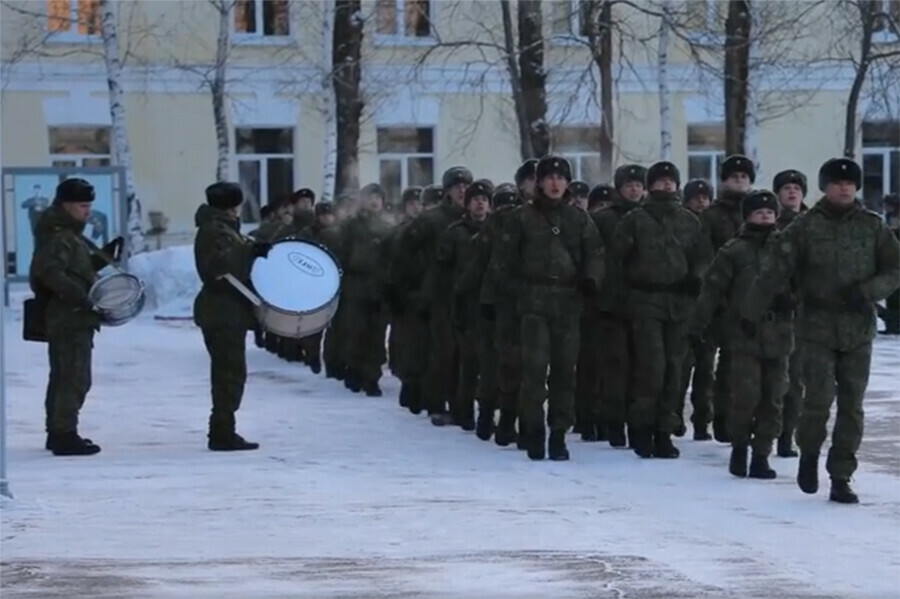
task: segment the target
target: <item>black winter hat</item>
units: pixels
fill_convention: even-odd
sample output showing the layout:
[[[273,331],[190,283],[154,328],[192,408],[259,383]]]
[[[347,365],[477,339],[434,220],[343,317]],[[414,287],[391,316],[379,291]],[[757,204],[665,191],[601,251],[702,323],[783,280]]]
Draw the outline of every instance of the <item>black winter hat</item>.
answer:
[[[539,182],[551,174],[558,174],[564,178],[570,183],[572,179],[571,166],[568,160],[562,157],[553,155],[549,155],[539,160],[536,169],[536,180]]]
[[[95,201],[95,192],[93,186],[85,180],[80,178],[69,178],[59,183],[56,188],[54,201],[60,203],[89,203]]]
[[[463,183],[468,186],[473,183],[474,178],[470,170],[462,166],[455,166],[445,171],[442,177],[442,186],[445,191],[456,184]]]
[[[705,195],[711,199],[713,196],[711,185],[704,179],[692,179],[684,186],[682,194],[683,196],[683,201],[686,202],[699,195]]]
[[[493,193],[493,189],[480,179],[468,186],[465,193],[465,201],[467,205],[470,200],[478,196],[483,196],[487,198],[490,203]]]
[[[767,208],[773,210],[777,217],[780,210],[780,205],[776,196],[773,192],[766,190],[753,190],[746,195],[741,203],[742,218],[746,221],[754,211]]]
[[[743,173],[747,174],[751,182],[755,182],[755,166],[752,160],[745,156],[741,155],[731,155],[724,160],[720,168],[720,180],[725,181],[732,173]]]
[[[440,203],[443,198],[443,189],[441,185],[433,184],[426,187],[422,190],[421,198],[424,205],[427,206],[431,206]]]
[[[529,159],[517,168],[514,179],[516,186],[521,186],[523,182],[529,178],[536,177],[536,169],[539,161],[536,159]]]
[[[305,198],[309,198],[314,204],[316,199],[316,194],[309,188],[302,188],[295,191],[292,195],[292,200],[295,202],[299,200]]]
[[[207,202],[210,206],[220,209],[230,209],[238,206],[244,201],[244,194],[239,184],[232,182],[217,182],[207,187],[205,191]]]
[[[645,186],[648,190],[652,186],[654,182],[664,177],[672,178],[676,183],[676,187],[680,187],[681,182],[679,169],[673,163],[666,161],[662,161],[654,164],[649,167],[646,172]]]
[[[316,216],[331,214],[335,214],[335,207],[333,203],[329,201],[318,202],[314,207],[314,211]]]
[[[380,184],[376,183],[370,183],[365,186],[361,189],[360,194],[362,196],[379,195],[382,199],[382,200],[386,199],[386,194],[384,190]]]
[[[614,198],[616,189],[609,185],[596,185],[590,192],[588,199],[588,204],[589,210],[602,202],[612,202]]]
[[[518,189],[514,183],[502,183],[495,188],[492,200],[495,208],[506,205],[511,205],[517,203],[518,199]]]
[[[590,192],[590,188],[588,184],[582,181],[571,181],[568,186],[568,190],[572,195],[576,197],[585,196],[589,196]]]
[[[777,194],[784,185],[793,183],[800,186],[804,197],[807,195],[808,190],[807,183],[807,179],[805,175],[799,171],[795,170],[786,170],[778,173],[773,179],[772,191]]]
[[[615,171],[614,176],[614,186],[617,191],[628,182],[633,181],[639,182],[643,185],[646,179],[646,170],[643,166],[635,164],[627,164],[618,167]]]
[[[858,191],[862,186],[862,174],[859,164],[848,158],[832,158],[824,163],[820,169],[819,174],[819,187],[820,191],[824,191],[827,184],[842,181],[853,181]]]
[[[480,183],[486,186],[489,192],[490,192],[488,196],[490,199],[493,195],[495,186],[491,180],[487,178],[482,178],[474,181],[473,183]]]
[[[401,204],[406,204],[413,201],[420,201],[422,198],[423,187],[414,186],[413,187],[409,187],[404,190],[401,195]]]

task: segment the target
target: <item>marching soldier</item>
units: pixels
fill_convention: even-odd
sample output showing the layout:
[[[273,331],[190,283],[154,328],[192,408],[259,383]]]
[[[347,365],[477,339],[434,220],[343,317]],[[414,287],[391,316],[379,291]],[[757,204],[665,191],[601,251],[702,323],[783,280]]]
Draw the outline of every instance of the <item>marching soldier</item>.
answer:
[[[693,300],[699,293],[701,280],[711,259],[709,243],[696,216],[681,207],[679,192],[680,176],[676,167],[670,162],[659,162],[648,168],[646,178],[649,195],[645,201],[622,218],[614,233],[614,244],[617,262],[624,265],[635,357],[634,401],[630,415],[631,445],[639,457],[677,458],[680,454],[670,439],[677,423],[675,414],[681,389],[680,378],[687,341],[687,321]]]
[[[573,181],[568,188],[570,196],[570,203],[575,206],[583,210],[588,210],[590,188],[587,183],[580,181]]]
[[[519,203],[523,204],[530,200],[534,197],[536,188],[536,167],[538,163],[538,159],[528,159],[517,169],[514,179],[519,192]]]
[[[315,205],[314,210],[316,221],[310,228],[300,233],[301,238],[320,244],[336,256],[340,253],[340,233],[335,224],[335,208],[333,202],[320,202]],[[321,357],[324,332],[320,332],[299,340],[306,363],[315,374],[321,373],[322,361]]]
[[[603,257],[597,230],[587,213],[568,204],[566,196],[572,170],[567,160],[557,156],[548,156],[540,160],[536,169],[537,192],[534,199],[512,214],[502,235],[499,271],[511,289],[516,290],[521,321],[522,375],[519,397],[520,435],[524,435],[529,459],[542,461],[547,453],[552,460],[568,460],[569,456],[564,435],[574,422],[574,372],[579,346],[579,323],[583,295],[595,296],[602,281]],[[545,432],[543,403],[549,392],[547,424],[550,428],[549,445]]]
[[[758,323],[776,294],[795,280],[801,301],[797,332],[802,348],[803,370],[806,393],[796,435],[801,454],[796,482],[804,493],[817,493],[819,452],[826,436],[830,409],[837,395],[837,412],[826,468],[831,478],[830,500],[842,503],[858,503],[858,497],[849,484],[857,465],[856,455],[863,432],[863,401],[871,365],[872,342],[876,329],[874,303],[885,298],[900,286],[900,246],[879,215],[865,209],[855,196],[862,184],[862,173],[858,164],[845,157],[825,161],[819,172],[819,188],[825,195],[817,204],[767,243],[773,254],[761,267],[759,276],[747,295],[741,315],[752,323]]]
[[[244,198],[240,187],[237,183],[220,182],[210,185],[206,190],[207,203],[198,208],[195,218],[198,229],[194,244],[195,262],[202,287],[194,303],[194,323],[201,328],[211,363],[212,412],[209,420],[208,449],[215,451],[254,450],[260,445],[247,441],[235,431],[235,413],[240,407],[247,375],[246,364],[246,332],[255,326],[253,308],[249,301],[221,277],[228,273],[249,286],[249,273],[254,258],[267,256],[271,247],[270,243],[261,241],[254,243],[240,234],[240,208]]]
[[[315,221],[314,205],[316,200],[316,194],[310,188],[300,188],[291,195],[290,203],[293,207],[294,232],[298,233],[312,226]]]
[[[386,289],[386,301],[389,309],[389,318],[390,322],[388,344],[388,364],[390,371],[400,378],[397,360],[403,351],[402,345],[398,343],[398,333],[393,311],[391,296],[393,281],[391,277],[390,270],[396,250],[396,244],[402,225],[409,222],[421,213],[422,208],[421,195],[422,187],[411,187],[403,190],[398,213],[395,218],[395,226],[390,235],[386,245],[387,255],[390,261],[388,265],[388,289]],[[401,407],[408,407],[407,392],[401,385],[400,400]]]
[[[588,211],[592,213],[596,213],[612,205],[615,197],[615,188],[610,185],[596,185],[591,191],[588,197]]]

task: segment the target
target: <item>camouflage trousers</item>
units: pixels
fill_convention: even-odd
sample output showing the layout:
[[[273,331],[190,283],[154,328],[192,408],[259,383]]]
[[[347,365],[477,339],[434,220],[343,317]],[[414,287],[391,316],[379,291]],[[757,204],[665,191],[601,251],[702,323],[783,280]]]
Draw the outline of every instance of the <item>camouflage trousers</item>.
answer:
[[[637,316],[632,321],[635,362],[634,369],[634,402],[630,409],[629,424],[637,428],[670,435],[675,429],[677,422],[675,411],[678,405],[678,397],[681,390],[681,374],[687,343],[686,337],[687,327],[685,321],[667,321]]]
[[[325,366],[328,371],[335,372],[343,371],[347,366],[343,362],[343,356],[344,350],[342,340],[342,329],[346,327],[346,315],[347,311],[344,305],[345,301],[342,297],[341,302],[324,335],[323,350],[323,359]]]
[[[521,316],[521,381],[518,411],[521,432],[542,429],[544,425],[544,400],[548,399],[547,424],[552,431],[566,432],[574,424],[575,369],[579,350],[580,314],[561,312],[553,315],[526,313]]]
[[[458,380],[458,359],[456,338],[448,306],[437,304],[432,307],[429,316],[430,343],[428,354],[427,394],[425,400],[425,406],[430,414],[443,413],[456,399]]]
[[[598,325],[599,317],[597,313],[586,308],[581,317],[580,326],[580,340],[576,371],[575,402],[575,417],[577,423],[597,423],[605,421],[602,414],[601,389],[600,346],[602,342]]]
[[[389,353],[392,354],[393,372],[404,383],[422,379],[426,373],[428,364],[428,352],[430,341],[430,334],[427,320],[412,311],[407,311],[401,314],[391,316],[390,337],[394,341],[389,346]]]
[[[713,398],[713,412],[714,418],[720,419],[726,423],[728,419],[728,411],[731,405],[730,373],[731,367],[731,351],[721,345],[718,349],[718,355],[715,370],[715,374]]]
[[[787,391],[783,398],[782,421],[782,435],[793,437],[798,421],[803,402],[805,391],[802,372],[803,366],[802,350],[798,346],[792,354],[789,360],[788,373],[789,381]]]
[[[247,377],[246,356],[246,331],[240,329],[208,328],[202,330],[204,342],[210,358],[210,375],[212,402],[212,409],[209,424],[209,437],[227,439],[235,432],[235,413],[240,407]]]
[[[518,400],[521,381],[521,323],[515,307],[497,306],[494,324],[494,342],[497,358],[497,368],[496,373],[498,406],[501,412],[516,414],[518,410]]]
[[[348,368],[361,378],[362,382],[377,383],[382,375],[382,368],[386,361],[386,342],[385,337],[388,317],[386,309],[381,303],[365,298],[349,298],[346,302],[346,338],[354,341],[343,344],[344,361]]]
[[[77,431],[78,416],[92,384],[91,366],[94,329],[66,331],[58,335],[50,334],[48,343],[49,375],[45,398],[46,419],[45,423],[46,431],[59,434]]]
[[[600,397],[602,414],[605,422],[615,426],[625,424],[627,420],[628,410],[632,400],[632,369],[634,362],[632,336],[629,322],[622,317],[611,313],[601,313],[597,323],[597,335],[600,341],[598,366],[601,389]]]
[[[696,427],[706,427],[711,420],[713,407],[712,403],[713,393],[715,361],[716,350],[715,346],[705,342],[699,342],[693,346],[689,345],[683,362],[681,390],[676,414],[683,419],[685,400],[689,385],[691,393],[690,398],[692,409],[691,419]]]
[[[494,340],[494,322],[479,316],[477,323],[477,340],[479,371],[477,395],[482,410],[495,411],[498,407],[498,356]]]
[[[826,467],[832,479],[849,480],[856,470],[858,465],[856,455],[862,439],[864,427],[863,399],[868,383],[872,350],[871,341],[848,351],[834,350],[820,344],[804,341],[801,345],[803,365],[803,379],[806,386],[806,392],[796,433],[797,443],[803,455],[818,454],[827,435],[827,426],[831,407],[837,395],[837,410]]]
[[[730,386],[733,400],[729,412],[728,429],[733,445],[750,445],[754,455],[768,456],[771,452],[773,441],[781,434],[781,417],[782,399],[788,384],[788,358],[762,358],[741,352],[731,352]]]
[[[323,336],[323,332],[320,332],[301,339],[300,342],[304,358],[308,364],[312,364],[321,360],[321,356]]]

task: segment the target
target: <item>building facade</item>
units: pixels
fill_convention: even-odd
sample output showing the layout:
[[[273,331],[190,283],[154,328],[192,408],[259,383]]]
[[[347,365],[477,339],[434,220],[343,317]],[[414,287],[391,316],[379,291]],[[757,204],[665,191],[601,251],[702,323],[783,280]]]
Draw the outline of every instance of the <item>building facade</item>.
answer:
[[[185,243],[193,232],[193,214],[215,174],[218,154],[210,83],[217,61],[225,63],[230,177],[241,182],[252,201],[244,217],[253,222],[260,206],[302,186],[321,192],[329,149],[326,123],[331,39],[327,3],[284,0],[237,0],[223,21],[212,3],[182,0],[116,2],[127,126],[136,188],[146,213],[161,212],[170,220],[165,243]],[[379,180],[396,199],[404,186],[434,183],[445,168],[461,163],[496,182],[511,180],[520,159],[514,108],[504,52],[501,4],[495,1],[363,0],[362,88],[365,102],[358,163],[360,184]],[[113,163],[112,127],[97,0],[36,0],[2,5],[3,88],[0,103],[2,166],[99,166]],[[716,182],[716,167],[724,157],[723,80],[701,56],[723,42],[724,2],[702,0],[675,3],[679,17],[669,34],[665,94],[660,91],[658,2],[641,11],[624,6],[615,15],[614,165],[626,162],[648,163],[661,158],[661,101],[669,106],[670,159],[681,167],[684,180],[701,176]],[[761,39],[754,85],[756,100],[754,146],[760,165],[759,186],[768,186],[776,171],[793,167],[808,174],[814,201],[818,165],[843,151],[845,108],[855,72],[849,63],[822,60],[836,44],[822,30],[813,11],[787,26],[791,37]],[[572,159],[576,176],[593,184],[600,182],[599,90],[583,24],[590,1],[560,0],[542,3],[548,113],[553,150]],[[900,127],[895,110],[900,93],[882,79],[860,99],[856,158],[864,165],[866,199],[900,190]],[[886,25],[875,33],[878,47],[900,48],[896,32]],[[230,49],[225,56],[216,53],[221,23],[227,22]],[[882,9],[900,23],[900,1],[884,0]],[[785,3],[801,14],[803,2]]]

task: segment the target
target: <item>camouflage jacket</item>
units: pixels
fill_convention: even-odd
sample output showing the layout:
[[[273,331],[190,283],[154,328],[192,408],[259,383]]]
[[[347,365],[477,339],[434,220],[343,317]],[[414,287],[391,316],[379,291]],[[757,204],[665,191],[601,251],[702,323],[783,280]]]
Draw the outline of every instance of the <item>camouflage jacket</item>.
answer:
[[[450,297],[431,298],[427,283],[433,275],[428,274],[435,266],[435,259],[439,235],[463,215],[464,209],[445,200],[444,202],[423,212],[405,227],[398,242],[400,254],[410,257],[399,265],[407,271],[401,275],[405,280],[415,282],[416,292],[422,300],[437,299],[439,304],[449,304]]]
[[[759,323],[755,337],[748,337],[742,330],[740,308],[742,301],[759,272],[761,259],[769,235],[774,232],[774,228],[760,229],[745,223],[737,236],[727,242],[717,253],[704,279],[702,290],[697,302],[691,323],[691,330],[702,333],[712,318],[718,307],[724,303],[725,309],[722,315],[722,343],[731,349],[763,358],[776,358],[789,356],[793,349],[793,308],[782,308],[777,312],[770,309]],[[790,287],[786,285],[779,293],[790,296]]]
[[[435,259],[436,265],[432,272],[436,274],[430,286],[433,295],[448,293],[457,298],[452,307],[458,310],[460,301],[466,304],[466,312],[469,317],[477,316],[478,296],[471,288],[468,293],[459,292],[459,284],[467,268],[471,264],[476,249],[472,242],[474,237],[483,229],[484,221],[475,221],[467,216],[452,224],[439,237]]]
[[[745,318],[756,321],[765,313],[772,297],[793,278],[802,304],[796,332],[798,338],[820,344],[839,351],[851,350],[871,341],[876,333],[875,302],[884,299],[900,286],[900,246],[879,215],[866,209],[858,201],[848,210],[835,210],[824,199],[798,218],[782,232],[769,238],[770,251],[766,252],[759,276],[747,294],[742,309]],[[846,304],[847,293],[855,287],[871,304],[864,308]]]
[[[623,267],[614,251],[609,251],[613,246],[615,229],[625,215],[640,204],[621,199],[608,207],[593,213],[592,217],[597,228],[604,246],[608,250],[605,252],[606,268],[604,282],[599,296],[593,306],[597,311],[619,314],[624,310],[624,304],[626,299]]]
[[[390,247],[388,240],[392,230],[391,222],[386,214],[361,211],[356,215],[341,224],[337,256],[343,270],[342,290],[348,297],[373,301],[381,301],[384,297],[388,280],[388,273],[384,266],[389,259]]]
[[[742,224],[741,202],[745,194],[725,191],[700,217],[708,231],[713,250],[716,251],[737,234]]]
[[[220,277],[225,274],[230,274],[250,288],[250,272],[254,258],[252,253],[253,243],[239,232],[240,221],[224,211],[205,204],[199,207],[195,215],[195,223],[198,228],[194,243],[195,263],[202,287],[194,303],[193,320],[200,328],[235,328],[247,330],[256,325],[252,304],[228,282]]]
[[[498,253],[503,230],[516,210],[520,209],[521,205],[512,205],[502,206],[489,216],[488,220],[473,240],[475,251],[470,267],[460,283],[461,290],[466,291],[469,285],[478,286],[480,295],[479,302],[484,304],[515,308],[517,300],[515,290],[497,284],[497,277],[493,276],[490,266],[493,257]]]
[[[290,236],[293,231],[292,225],[287,225],[280,221],[268,221],[261,224],[258,228],[253,230],[248,233],[249,236],[258,241],[272,243],[286,237]]]
[[[681,206],[679,197],[675,194],[652,192],[640,206],[628,212],[621,220],[614,233],[614,249],[617,261],[623,268],[629,314],[669,321],[682,321],[688,318],[694,298],[685,289],[686,281],[702,278],[712,259],[710,244],[697,217]]]
[[[106,264],[95,255],[96,247],[82,235],[86,225],[72,218],[61,205],[54,204],[40,214],[35,229],[35,247],[29,271],[30,285],[37,299],[47,302],[46,313],[46,327],[50,335],[69,330],[73,331],[99,329],[99,315],[91,309],[88,293],[96,279],[96,273]]]
[[[807,206],[805,204],[801,204],[800,212],[796,212],[783,208],[780,210],[779,215],[776,221],[776,226],[778,230],[783,230],[794,221],[796,217],[808,210]]]

